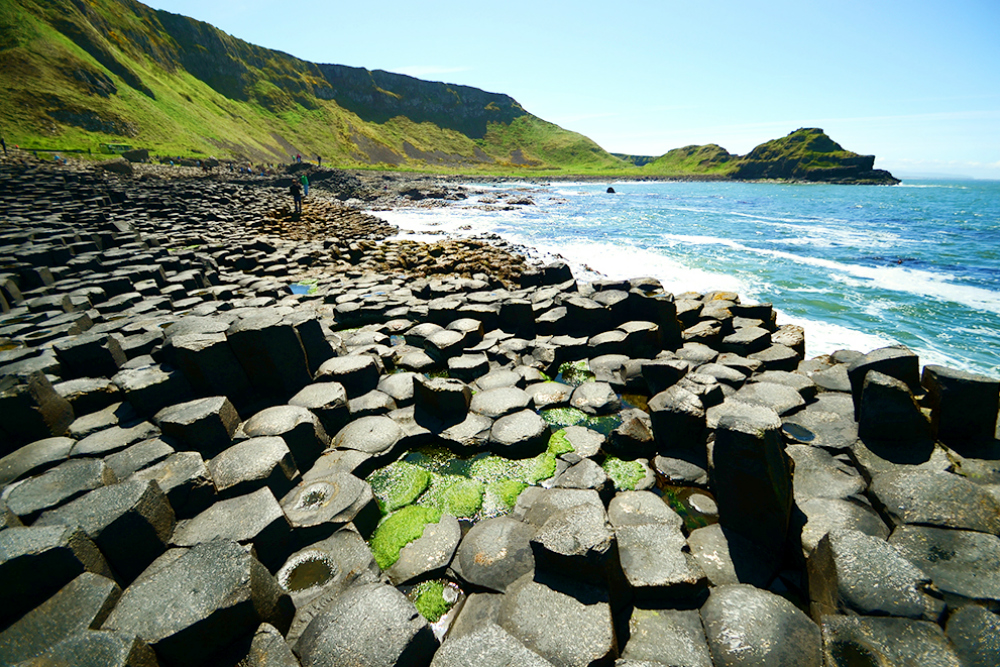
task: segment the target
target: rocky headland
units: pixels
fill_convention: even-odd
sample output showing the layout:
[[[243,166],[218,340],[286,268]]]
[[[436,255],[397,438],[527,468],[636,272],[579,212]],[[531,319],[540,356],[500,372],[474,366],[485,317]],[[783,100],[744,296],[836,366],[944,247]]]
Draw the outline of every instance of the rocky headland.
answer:
[[[462,188],[442,181],[371,173],[315,172],[302,216],[289,214],[291,173],[268,179],[162,168],[42,164],[23,158],[0,167],[0,665],[528,665],[637,667],[751,665],[995,665],[1000,663],[1000,381],[921,362],[904,346],[807,358],[805,330],[778,322],[771,304],[745,303],[733,292],[666,294],[656,279],[579,281],[564,263],[537,265],[497,239],[392,240],[397,230],[362,209],[460,200]],[[514,194],[498,198],[497,206],[520,206]]]

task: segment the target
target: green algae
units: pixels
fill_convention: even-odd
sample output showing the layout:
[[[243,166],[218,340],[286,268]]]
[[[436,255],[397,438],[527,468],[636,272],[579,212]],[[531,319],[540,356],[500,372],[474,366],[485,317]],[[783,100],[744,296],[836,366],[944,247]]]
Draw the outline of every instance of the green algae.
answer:
[[[409,505],[385,517],[376,529],[370,541],[370,545],[374,558],[381,569],[385,570],[390,567],[398,560],[400,550],[411,542],[421,537],[427,524],[439,522],[442,515],[441,511],[435,508],[416,505]]]
[[[452,605],[444,599],[445,582],[438,580],[420,582],[409,595],[420,614],[430,623],[435,623],[448,612]]]
[[[556,458],[551,452],[545,452],[531,459],[526,459],[526,466],[523,475],[522,480],[530,485],[536,485],[540,482],[550,478],[555,474],[556,468]]]
[[[498,479],[486,485],[481,514],[482,518],[491,518],[507,514],[513,509],[521,492],[529,486],[526,482],[511,479]]]
[[[382,514],[388,514],[402,507],[413,503],[425,491],[431,480],[431,475],[425,468],[403,461],[397,461],[370,474],[367,479],[372,488]]]
[[[595,379],[595,374],[591,371],[588,360],[581,360],[573,362],[566,362],[560,365],[556,380],[567,384],[576,386]]]
[[[622,418],[618,413],[613,415],[595,416],[587,417],[580,425],[607,436],[616,428],[622,424]]]
[[[602,467],[614,483],[617,490],[634,490],[637,484],[645,478],[646,474],[645,466],[637,461],[626,461],[613,456],[608,456],[603,463]]]
[[[548,451],[554,455],[557,456],[574,451],[574,447],[567,437],[566,429],[562,428],[552,434],[548,443]]]
[[[585,413],[575,408],[554,408],[543,410],[538,414],[549,424],[560,428],[579,424],[586,421],[588,417]]]
[[[484,485],[477,480],[457,475],[433,475],[428,489],[417,501],[418,505],[438,509],[441,513],[451,515],[457,518],[474,518],[482,506],[484,491]]]

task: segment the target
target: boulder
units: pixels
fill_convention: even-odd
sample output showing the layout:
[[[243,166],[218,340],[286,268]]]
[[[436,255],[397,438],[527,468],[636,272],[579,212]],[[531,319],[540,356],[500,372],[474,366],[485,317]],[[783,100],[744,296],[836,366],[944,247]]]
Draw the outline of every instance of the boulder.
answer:
[[[494,422],[490,437],[491,447],[496,454],[509,458],[525,458],[539,454],[546,449],[551,433],[548,423],[532,410],[523,410],[503,417]]]
[[[870,494],[876,508],[897,526],[904,524],[918,524],[958,529],[980,531],[1000,536],[1000,499],[989,493],[982,487],[961,476],[943,472],[899,470],[875,475],[870,486]]]
[[[696,451],[703,450],[705,446],[706,413],[701,400],[694,393],[675,385],[653,396],[648,403],[650,418],[652,423],[654,437],[661,452],[678,451]]]
[[[290,451],[283,439],[275,435],[248,439],[232,446],[217,455],[206,464],[219,497],[224,499],[253,492],[265,486],[278,496],[284,495],[298,482],[300,475]]]
[[[898,443],[902,445],[928,440],[930,436],[930,425],[920,409],[909,388],[905,383],[890,376],[872,370],[866,375],[862,386],[858,414],[858,423],[859,435],[865,441],[887,442]]]
[[[386,570],[385,574],[394,585],[406,584],[413,581],[431,578],[443,572],[451,562],[462,536],[462,532],[457,519],[453,516],[443,515],[437,523],[428,524],[420,537],[409,543],[400,550],[398,560]]]
[[[331,442],[330,438],[317,417],[306,408],[292,405],[281,405],[266,409],[256,414],[244,423],[242,429],[244,434],[250,438],[278,436],[284,440],[297,465],[304,469],[310,466],[326,449]]]
[[[920,526],[902,526],[893,531],[888,543],[901,552],[904,557],[928,575],[938,590],[944,593],[947,599],[956,598],[961,601],[981,601],[994,610],[1000,610],[1000,538],[985,533]]]
[[[198,452],[179,452],[170,455],[162,461],[134,473],[130,479],[135,480],[155,480],[161,489],[166,495],[177,518],[191,518],[205,509],[215,500],[215,488],[204,461]]]
[[[824,655],[827,667],[852,667],[856,665],[931,665],[946,667],[961,667],[961,663],[940,627],[932,622],[911,619],[847,616],[831,616],[822,618],[822,629],[824,644]]]
[[[255,309],[253,314],[237,321],[227,330],[226,335],[229,344],[257,394],[278,401],[283,401],[296,393],[309,383],[311,378],[304,350],[294,326],[283,321],[283,315],[275,309]]]
[[[516,580],[524,575],[534,571],[534,560],[530,541],[536,529],[528,524],[502,516],[481,521],[475,524],[462,539],[451,567],[464,581],[475,586],[502,593]]]
[[[223,395],[190,401],[165,408],[156,413],[154,420],[165,435],[176,440],[179,449],[198,452],[207,458],[213,457],[229,447],[232,443],[232,438],[241,420],[232,403]]]
[[[471,390],[463,381],[439,378],[426,379],[418,375],[413,380],[415,416],[417,422],[434,431],[439,431],[463,421],[467,415],[472,398]]]
[[[459,635],[451,633],[434,656],[430,667],[465,667],[469,665],[514,665],[528,667],[553,667],[551,663],[529,649],[500,626],[492,622],[479,625],[470,633]]]
[[[856,412],[856,418],[860,418],[860,407],[865,379],[870,371],[875,371],[893,378],[904,383],[912,393],[920,393],[919,359],[915,353],[905,346],[899,345],[877,349],[850,362],[847,370]]]
[[[9,510],[26,523],[33,523],[43,511],[55,508],[83,495],[89,491],[117,481],[112,471],[100,459],[78,459],[65,462],[38,476],[24,480],[11,488],[5,498]]]
[[[616,665],[676,665],[680,667],[714,667],[698,610],[687,610],[644,608],[634,608],[629,619],[629,637],[621,654],[622,658]]]
[[[966,455],[972,455],[976,450],[973,444],[992,441],[996,435],[998,412],[1000,408],[1000,381],[985,376],[935,365],[928,365],[923,368],[922,383],[928,393],[928,399],[931,409],[931,422],[938,439]]]
[[[1000,617],[978,605],[966,605],[952,612],[947,621],[946,633],[963,665],[970,667],[991,667],[1000,663]]]
[[[281,506],[289,522],[303,540],[314,541],[329,537],[333,532],[349,522],[353,522],[358,530],[367,537],[371,534],[380,517],[377,504],[370,485],[345,471],[335,470],[323,475],[311,476],[309,480],[302,482],[282,498]]]

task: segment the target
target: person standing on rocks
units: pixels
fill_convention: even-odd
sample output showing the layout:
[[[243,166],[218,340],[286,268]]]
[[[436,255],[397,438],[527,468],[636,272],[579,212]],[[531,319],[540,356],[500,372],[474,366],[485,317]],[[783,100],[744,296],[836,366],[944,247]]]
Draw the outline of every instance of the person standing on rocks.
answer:
[[[300,181],[302,185],[303,193],[303,197],[308,197],[309,191],[309,181],[307,176],[304,172],[300,177]]]
[[[290,187],[290,192],[293,198],[294,208],[294,215],[300,215],[302,210],[302,189],[298,181],[293,181]]]
[[[322,162],[322,157],[318,155],[317,156],[317,166],[320,166],[321,168]]]
[[[2,145],[3,152],[6,157],[7,154],[7,148],[5,140],[3,137],[0,137],[0,145]]]

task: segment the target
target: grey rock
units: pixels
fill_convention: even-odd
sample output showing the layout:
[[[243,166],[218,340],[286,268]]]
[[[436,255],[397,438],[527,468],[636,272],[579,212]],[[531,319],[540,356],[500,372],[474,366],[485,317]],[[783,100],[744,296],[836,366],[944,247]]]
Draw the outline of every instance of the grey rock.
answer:
[[[370,486],[365,482],[344,471],[333,471],[321,477],[317,476],[301,483],[281,499],[281,506],[288,520],[298,533],[309,536],[311,540],[324,539],[346,523],[353,522],[362,535],[369,536],[374,529],[379,517],[378,507]]]
[[[342,385],[336,382],[319,382],[305,387],[288,401],[289,405],[305,408],[317,416],[327,434],[336,434],[347,424],[350,419],[347,394]]]
[[[297,466],[308,467],[323,453],[331,441],[319,420],[314,414],[304,407],[289,405],[282,405],[269,408],[257,413],[243,424],[243,433],[250,438],[259,437],[277,436],[283,439],[291,452]]]
[[[893,531],[888,542],[900,551],[907,559],[926,573],[948,600],[957,597],[960,601],[978,600],[984,602],[993,609],[1000,609],[1000,540],[995,536],[982,533],[920,526],[900,526]]]
[[[120,451],[131,445],[160,434],[159,429],[149,422],[142,422],[129,427],[112,426],[88,436],[76,443],[71,453],[72,457],[84,457],[103,456]]]
[[[926,574],[903,557],[900,552],[881,539],[853,530],[835,529],[828,533],[809,556],[807,561],[812,617],[819,620],[826,614],[853,613],[868,616],[893,616],[926,620],[937,622],[944,610],[944,603],[926,593],[931,580]]]
[[[448,445],[459,452],[476,451],[484,449],[488,446],[493,420],[471,411],[462,422],[448,428],[440,433],[440,438],[446,441]]]
[[[985,532],[1000,536],[1000,501],[980,486],[960,476],[944,472],[938,473],[923,471],[900,471],[878,474],[873,478],[870,488],[870,493],[877,508],[897,525],[906,524],[919,524]]]
[[[367,393],[349,400],[349,411],[352,418],[388,413],[398,409],[393,399],[387,394],[378,390],[373,390]]]
[[[560,382],[548,381],[528,385],[525,390],[531,398],[533,404],[536,409],[542,409],[564,405],[568,403],[573,393],[574,387]]]
[[[505,416],[495,421],[491,430],[490,442],[494,452],[502,456],[510,458],[523,458],[533,456],[540,453],[546,449],[551,434],[549,425],[536,413],[530,410],[524,410]]]
[[[11,487],[5,498],[8,508],[24,522],[31,523],[44,511],[58,507],[92,490],[108,484],[116,483],[117,479],[103,461],[94,459],[81,459],[67,461],[38,476],[24,480]]]
[[[890,531],[875,511],[865,503],[852,500],[821,498],[813,498],[796,504],[807,519],[801,531],[801,542],[804,555],[808,555],[828,532],[835,529],[852,529],[884,540],[888,538]]]
[[[949,616],[946,627],[946,634],[963,664],[969,667],[991,667],[1000,663],[1000,617],[977,605],[968,605],[956,610]]]
[[[459,544],[452,568],[463,580],[475,586],[503,593],[517,578],[534,571],[534,559],[530,544],[530,540],[536,529],[530,525],[510,518],[501,516],[476,523]]]
[[[337,382],[343,387],[349,397],[359,396],[377,387],[382,368],[380,363],[375,357],[368,355],[348,355],[330,359],[324,362],[320,367],[315,379],[320,382]]]
[[[300,475],[290,451],[283,439],[275,435],[248,439],[230,447],[205,463],[215,485],[218,496],[223,499],[254,492],[265,485],[276,495],[284,495],[298,482]]]
[[[233,404],[224,396],[215,396],[178,404],[165,408],[157,413],[154,418],[164,435],[177,440],[180,449],[200,452],[205,457],[212,457],[229,447],[232,442],[232,438],[241,420]]]
[[[125,593],[101,628],[135,634],[153,647],[161,665],[194,665],[207,663],[213,655],[241,637],[254,632],[264,621],[285,632],[289,626],[293,612],[291,601],[281,590],[276,581],[246,548],[228,540],[215,540],[178,553],[168,552],[150,567]],[[169,614],[159,613],[164,609],[171,609]]]
[[[601,581],[613,574],[613,568],[617,566],[615,535],[609,524],[603,506],[583,504],[555,512],[541,525],[531,540],[531,545],[536,567],[569,576]]]
[[[787,372],[796,370],[798,363],[803,359],[803,354],[795,349],[774,342],[772,334],[772,345],[766,349],[747,355],[751,359],[760,361],[768,371],[778,372],[785,371]]]
[[[228,343],[257,394],[277,400],[285,400],[296,393],[309,383],[311,378],[305,352],[294,326],[283,321],[283,315],[275,309],[261,308],[234,323],[226,332]],[[321,366],[318,376],[324,374]]]
[[[55,391],[69,402],[75,415],[84,415],[101,410],[121,401],[121,392],[117,385],[103,377],[99,378],[87,377],[60,382],[54,385]]]
[[[928,365],[923,368],[922,383],[927,390],[931,413],[932,426],[939,440],[971,456],[976,450],[975,443],[992,441],[996,436],[997,419],[1000,408],[1000,381],[989,377],[935,365]]]
[[[373,583],[350,588],[334,599],[328,608],[314,618],[297,642],[295,648],[303,667],[338,664],[349,664],[361,667],[386,667],[401,666],[425,667],[430,664],[438,643],[426,621],[418,614],[410,601],[396,589],[385,584]]]
[[[270,624],[262,623],[254,635],[246,657],[239,663],[238,667],[299,667],[299,663],[281,633]]]
[[[165,407],[179,403],[190,397],[192,390],[185,377],[178,371],[157,365],[131,369],[123,369],[111,379],[122,390],[126,399],[140,415],[149,418]]]
[[[40,604],[83,573],[90,572],[110,579],[114,577],[102,554],[82,529],[64,525],[40,527],[10,527],[0,531],[0,627],[6,627]]]
[[[600,415],[615,412],[621,407],[620,399],[609,384],[602,382],[585,382],[574,390],[570,400],[570,406],[589,414]]]
[[[857,441],[858,433],[857,425],[852,414],[848,415],[840,413],[824,411],[817,403],[782,419],[783,424],[782,431],[790,440],[815,447],[836,451],[848,450]]]
[[[527,408],[532,400],[531,396],[523,390],[513,387],[501,387],[480,392],[473,396],[469,409],[473,412],[494,419],[502,417]]]
[[[650,524],[666,526],[678,529],[683,525],[683,520],[661,497],[649,491],[624,491],[617,494],[610,502],[608,508],[608,518],[611,524],[616,530],[625,526]]]
[[[605,436],[597,431],[581,426],[571,426],[563,428],[564,436],[573,448],[575,453],[581,457],[586,458],[590,458],[596,456],[605,442]]]
[[[585,489],[593,489],[605,496],[609,496],[613,491],[613,483],[603,468],[590,459],[584,458],[556,476],[552,485],[558,488]]]
[[[758,405],[771,408],[781,416],[792,412],[805,405],[805,401],[797,390],[786,385],[768,382],[752,382],[741,389],[735,394],[735,399],[752,405]]]
[[[819,667],[823,665],[821,630],[806,615],[785,599],[771,593],[743,584],[720,586],[713,589],[701,612],[711,655],[716,666],[768,665],[778,667]]]
[[[642,376],[645,380],[651,395],[659,394],[674,385],[687,374],[690,366],[685,360],[653,360],[642,364],[641,369]],[[712,358],[714,359],[716,355],[713,351]]]
[[[784,451],[794,462],[794,470],[793,489],[796,502],[801,503],[812,498],[833,498],[846,499],[852,497],[860,497],[866,489],[867,485],[861,475],[851,466],[835,458],[822,449],[806,445],[788,445]]]
[[[468,412],[472,397],[470,386],[458,380],[440,378],[426,379],[418,375],[413,380],[415,417],[418,423],[434,431],[440,431],[464,420]]]
[[[890,376],[871,370],[864,378],[858,408],[859,435],[863,440],[899,443],[904,446],[914,441],[927,441],[930,437],[930,425],[920,409],[910,390],[905,383]]]
[[[916,354],[904,345],[876,349],[864,356],[855,358],[849,362],[848,375],[856,411],[856,416],[860,418],[860,407],[864,382],[869,372],[874,371],[894,378],[904,383],[914,394],[921,391],[919,379],[919,360]]]
[[[172,337],[170,343],[173,353],[173,362],[182,373],[197,394],[210,396],[217,395],[227,396],[235,405],[241,408],[248,403],[253,392],[249,379],[223,332],[211,333],[185,334]]]
[[[474,384],[478,391],[486,391],[493,388],[515,386],[521,388],[525,388],[525,381],[523,376],[513,370],[505,369],[496,369],[478,378]]]
[[[580,582],[539,574],[526,574],[509,586],[501,604],[497,623],[534,652],[558,667],[607,663],[613,659],[618,649],[607,592],[603,589]]]
[[[97,411],[86,414],[82,412],[76,413],[81,415],[69,427],[68,436],[79,440],[111,427],[122,425],[130,426],[138,420],[138,416],[129,403],[116,402],[106,406]]]
[[[120,480],[126,479],[136,472],[164,460],[176,452],[171,446],[160,438],[152,438],[138,443],[105,458],[105,462]]]
[[[422,535],[402,548],[399,553],[399,559],[384,572],[392,584],[398,585],[421,579],[433,577],[437,573],[442,572],[451,562],[462,536],[458,521],[454,516],[443,515],[438,522],[426,526]]]
[[[703,450],[705,445],[705,436],[706,414],[702,402],[694,393],[675,385],[653,396],[648,403],[650,417],[656,442],[662,452],[675,451],[696,451]]]
[[[748,584],[762,588],[771,582],[773,572],[772,557],[744,537],[715,523],[691,531],[687,540],[692,555],[705,574],[710,584],[714,586],[720,586],[728,584]]]
[[[551,667],[552,664],[525,646],[504,629],[494,623],[488,623],[478,627],[472,632],[458,636],[450,634],[435,655],[430,667],[464,667],[468,665],[494,665],[498,667]]]
[[[633,665],[644,660],[647,664],[674,665],[678,667],[712,667],[712,661],[700,616],[697,610],[651,609],[634,608],[629,619],[629,638],[622,652],[622,659],[616,665],[628,664]]]
[[[167,497],[178,518],[190,518],[204,510],[214,501],[215,495],[214,485],[203,459],[198,452],[179,452],[169,456],[161,462],[134,473],[130,479],[137,480],[155,480]]]
[[[354,530],[343,528],[324,540],[312,544],[292,554],[277,572],[276,577],[282,588],[291,595],[298,611],[288,637],[298,627],[297,637],[312,618],[307,609],[309,601],[330,593],[338,593],[352,585],[376,582],[382,574],[364,538]]]
[[[346,426],[333,438],[332,447],[356,450],[377,457],[391,457],[404,435],[403,431],[394,420],[386,416],[372,416],[358,419],[351,422]]]
[[[660,600],[692,597],[707,585],[706,577],[697,560],[687,551],[687,543],[679,526],[663,523],[645,523],[616,526],[615,531],[622,570],[637,600]]]
[[[657,456],[654,461],[654,466],[657,472],[670,484],[682,486],[688,486],[707,487],[709,483],[707,468],[707,457],[703,452],[700,456],[694,455],[688,455],[689,460],[677,457]]]
[[[165,551],[175,527],[175,516],[172,508],[156,482],[134,480],[99,488],[60,508],[46,512],[37,520],[36,525],[53,525],[62,524],[81,527],[100,549],[116,575],[117,580],[125,585],[134,580],[148,565]]]
[[[838,364],[824,370],[810,373],[810,377],[820,389],[833,392],[851,392],[851,384],[848,372],[848,366],[845,364]]]
[[[112,580],[91,572],[84,572],[43,603],[31,611],[0,634],[0,659],[6,664],[19,663],[41,655],[54,644],[83,631],[99,628],[121,595],[121,588]]]
[[[940,627],[932,622],[907,619],[848,616],[825,616],[822,621],[825,664],[829,667],[851,667],[855,665],[918,665],[932,667],[958,667],[962,665]]]
[[[19,664],[20,667],[48,667],[52,665],[72,665],[76,667],[117,667],[154,666],[160,664],[154,651],[144,641],[133,634],[107,631],[85,630],[71,636],[52,646],[39,656]]]
[[[377,389],[391,396],[399,407],[410,406],[413,402],[413,377],[417,374],[410,372],[399,372],[388,375],[382,376],[378,382]]]
[[[0,485],[5,485],[22,478],[41,473],[68,458],[75,441],[66,437],[55,437],[36,441],[25,445],[4,457],[0,461]]]

